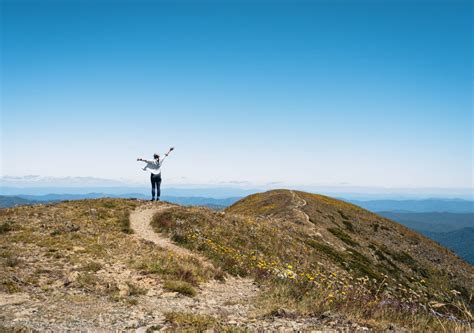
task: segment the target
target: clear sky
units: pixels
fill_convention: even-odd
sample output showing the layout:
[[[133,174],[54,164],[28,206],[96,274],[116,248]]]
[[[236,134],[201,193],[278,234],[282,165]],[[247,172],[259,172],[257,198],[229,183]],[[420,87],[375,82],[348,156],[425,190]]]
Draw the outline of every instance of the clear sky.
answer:
[[[473,5],[471,1],[312,1],[172,2],[146,1],[2,1],[1,5],[2,175],[85,176],[147,180],[148,175],[140,169],[136,157],[150,158],[154,152],[163,152],[170,146],[177,147],[163,171],[165,184],[231,182],[344,185],[399,187],[473,187]]]

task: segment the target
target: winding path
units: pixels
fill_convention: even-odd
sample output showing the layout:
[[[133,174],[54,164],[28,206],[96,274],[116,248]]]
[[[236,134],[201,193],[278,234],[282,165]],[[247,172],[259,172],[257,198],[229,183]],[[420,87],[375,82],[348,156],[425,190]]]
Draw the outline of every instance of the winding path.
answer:
[[[159,204],[151,203],[139,207],[130,214],[130,221],[131,227],[134,231],[135,237],[141,238],[152,242],[161,247],[172,251],[179,255],[190,256],[197,256],[197,255],[186,249],[176,245],[167,237],[161,234],[155,232],[150,224],[154,214],[161,211],[161,212],[176,206],[170,204],[162,203]],[[206,261],[204,257],[199,258]]]
[[[200,261],[205,267],[213,267],[212,263],[206,258],[187,249],[174,244],[169,238],[164,235],[154,231],[151,225],[151,221],[153,217],[157,212],[161,212],[177,206],[165,203],[151,203],[146,205],[145,205],[138,208],[130,214],[130,220],[131,228],[135,231],[135,236],[152,242],[163,248],[171,251],[178,255],[194,257]]]
[[[299,196],[292,190],[289,191],[291,192],[294,202],[295,200],[295,205],[294,209],[298,214],[302,216],[304,220],[308,223],[311,223],[309,216],[300,208],[302,208],[307,205],[307,204],[306,200],[305,200]]]
[[[252,312],[255,310],[253,299],[257,296],[260,290],[255,284],[253,279],[227,276],[224,283],[214,280],[204,283],[200,286],[198,295],[194,298],[183,297],[172,300],[167,300],[164,304],[162,299],[149,300],[155,309],[163,308],[196,313],[218,315],[223,315],[241,324],[247,321]],[[176,206],[165,203],[150,203],[139,207],[131,213],[130,218],[131,227],[135,233],[135,237],[141,238],[152,242],[161,247],[169,250],[179,255],[196,257],[204,265],[214,266],[209,260],[203,256],[181,247],[173,243],[169,238],[162,234],[155,232],[150,224],[153,215],[158,212],[166,210]]]

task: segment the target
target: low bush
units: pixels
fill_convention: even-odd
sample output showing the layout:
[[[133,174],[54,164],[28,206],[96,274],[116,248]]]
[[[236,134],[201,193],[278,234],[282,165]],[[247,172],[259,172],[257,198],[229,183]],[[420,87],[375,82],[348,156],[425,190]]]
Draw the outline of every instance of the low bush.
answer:
[[[164,282],[163,287],[165,289],[171,291],[177,292],[183,295],[194,297],[197,293],[196,291],[190,283],[183,281],[171,281],[169,280]]]

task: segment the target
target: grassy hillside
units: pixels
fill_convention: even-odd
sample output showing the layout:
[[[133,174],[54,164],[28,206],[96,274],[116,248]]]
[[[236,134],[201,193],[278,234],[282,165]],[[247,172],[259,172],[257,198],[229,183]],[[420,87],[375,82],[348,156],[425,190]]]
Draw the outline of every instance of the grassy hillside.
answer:
[[[447,319],[451,314],[460,320],[471,321],[469,306],[473,289],[473,267],[434,242],[396,223],[348,203],[323,196],[293,191],[277,190],[246,197],[228,208],[223,212],[216,212],[203,208],[176,208],[156,215],[153,224],[157,231],[169,233],[173,240],[188,248],[205,254],[217,265],[232,274],[253,276],[267,289],[266,296],[260,299],[262,313],[277,313],[288,311],[303,315],[321,314],[328,310],[341,312],[356,319],[383,325],[392,321],[407,327],[423,328],[431,325],[440,329],[440,318],[445,318],[445,325],[457,325]]]
[[[17,319],[17,324],[43,331],[81,330],[114,329],[123,330],[127,320],[135,321],[133,309],[147,292],[153,291],[160,281],[168,283],[171,288],[176,280],[185,283],[186,292],[192,293],[199,284],[215,278],[222,278],[222,272],[202,266],[200,262],[187,257],[180,256],[142,240],[135,238],[130,228],[129,213],[144,203],[133,200],[115,199],[94,199],[44,205],[24,206],[0,210],[0,305],[4,296],[8,303],[7,294],[16,297],[29,306],[21,311],[11,309],[13,313],[23,313],[26,317]],[[4,321],[9,309],[4,306],[0,318],[0,331],[12,321]],[[102,321],[95,326],[89,326],[100,313]],[[48,322],[47,318],[55,318],[54,322]]]
[[[58,277],[69,278],[71,273],[78,272],[70,284],[66,283],[59,288],[81,287],[76,283],[78,279],[108,265],[122,264],[134,271],[148,271],[169,279],[185,280],[195,285],[214,277],[220,277],[222,273],[210,271],[202,267],[199,262],[176,256],[166,250],[160,250],[150,244],[142,243],[131,237],[133,232],[129,226],[129,212],[143,203],[134,200],[112,199],[97,199],[66,202],[41,206],[25,206],[0,210],[0,263],[4,269],[0,270],[0,291],[35,291],[35,287],[47,291],[59,287],[53,285]],[[95,290],[105,291],[105,295],[111,296],[118,295],[118,287],[94,277],[86,287]],[[94,266],[98,269],[89,269]]]
[[[12,322],[39,330],[116,329],[120,330],[141,327],[157,322],[170,324],[172,328],[207,329],[212,327],[229,330],[267,328],[290,322],[289,328],[304,322],[312,327],[325,319],[336,323],[344,318],[348,328],[355,323],[376,329],[399,327],[436,331],[459,331],[470,328],[472,320],[470,312],[474,268],[434,242],[398,224],[353,205],[326,197],[295,191],[277,190],[246,197],[223,211],[217,211],[202,207],[185,207],[120,199],[97,199],[0,209],[0,304],[4,304],[0,318],[0,329],[11,326]],[[165,248],[137,236],[130,227],[130,212],[144,208],[157,210],[151,221],[154,229],[170,238],[178,245],[206,258],[209,262]],[[241,286],[250,293],[239,300],[227,299],[220,286],[223,279],[233,280],[225,274],[248,277],[244,285],[236,286],[235,295],[240,295]],[[251,310],[252,316],[240,315],[238,324],[228,318],[229,314],[242,312],[243,308]],[[254,296],[250,281],[259,284]]]

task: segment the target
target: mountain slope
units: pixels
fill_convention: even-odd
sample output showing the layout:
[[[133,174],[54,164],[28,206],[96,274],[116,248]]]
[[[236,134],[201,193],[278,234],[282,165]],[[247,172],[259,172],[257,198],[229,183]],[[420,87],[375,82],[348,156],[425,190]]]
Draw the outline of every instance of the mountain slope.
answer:
[[[473,267],[460,259],[450,251],[427,238],[397,223],[379,216],[354,205],[327,197],[303,192],[278,190],[250,196],[229,207],[226,211],[256,217],[270,217],[285,221],[289,221],[304,242],[316,243],[319,248],[329,245],[343,256],[348,253],[359,255],[364,268],[371,277],[380,279],[385,274],[389,274],[401,283],[409,284],[412,279],[425,280],[428,288],[432,282],[434,288],[439,289],[442,284],[445,290],[460,289],[464,291],[464,296],[468,299],[472,286]],[[351,267],[351,263],[343,262],[341,267],[346,267],[346,271],[357,271],[358,267]],[[296,207],[291,210],[286,207]],[[445,280],[441,284],[442,276]]]
[[[353,205],[326,197],[296,191],[276,190],[246,197],[224,211],[121,199],[84,200],[39,206],[26,206],[0,210],[0,329],[17,324],[21,327],[48,330],[108,329],[157,328],[202,330],[213,328],[217,330],[319,329],[357,330],[361,325],[378,330],[397,327],[434,331],[468,329],[470,325],[469,299],[473,286],[473,267],[453,255],[450,251],[396,223]],[[247,281],[245,286],[235,286],[236,299],[226,299],[218,282],[226,280],[231,284]],[[157,238],[143,220],[130,226],[130,213],[135,216],[151,218],[152,229],[161,234]],[[246,290],[246,297],[238,297],[239,290]],[[132,228],[141,229],[135,235]]]
[[[338,321],[328,326],[324,324],[333,318],[292,318],[269,316],[256,316],[256,299],[261,289],[253,283],[253,277],[243,278],[229,276],[217,265],[213,265],[200,255],[173,244],[165,235],[155,235],[149,226],[151,216],[173,209],[187,209],[165,203],[118,199],[94,199],[30,206],[23,206],[0,210],[0,332],[58,331],[142,331],[169,330],[205,331],[212,328],[218,331],[246,331],[287,329],[328,329],[332,327],[342,329],[357,328],[358,324]]]
[[[279,312],[282,303],[299,314],[313,314],[336,308],[344,309],[345,313],[359,319],[368,317],[387,320],[406,311],[402,325],[414,325],[409,311],[422,315],[429,306],[443,304],[443,309],[433,308],[429,311],[442,311],[462,318],[465,314],[456,310],[454,304],[469,304],[473,286],[473,267],[433,241],[401,225],[348,203],[326,197],[302,192],[283,190],[275,190],[249,196],[239,201],[222,212],[215,212],[202,208],[177,208],[156,216],[153,223],[155,230],[168,233],[172,239],[191,250],[203,253],[226,271],[233,274],[254,276],[257,280],[268,288],[259,308]],[[368,308],[367,304],[372,304],[375,308]],[[436,322],[435,318],[424,319]]]

